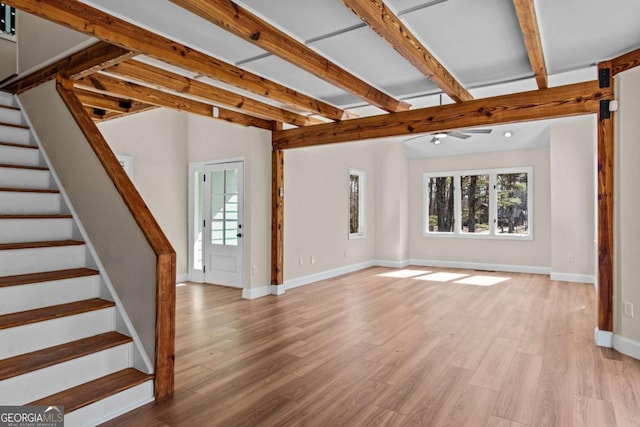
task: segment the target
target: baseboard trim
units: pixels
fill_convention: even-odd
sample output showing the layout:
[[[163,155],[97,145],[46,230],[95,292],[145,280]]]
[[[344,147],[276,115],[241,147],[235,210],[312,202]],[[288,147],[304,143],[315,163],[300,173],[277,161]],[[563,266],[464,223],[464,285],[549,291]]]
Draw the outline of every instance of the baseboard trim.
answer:
[[[275,296],[281,295],[285,293],[286,288],[284,284],[280,284],[282,285],[271,285],[270,288],[270,294],[273,295],[277,295]]]
[[[548,267],[527,266],[517,265],[510,265],[494,264],[476,263],[449,261],[434,260],[414,259],[410,259],[410,265],[429,267],[451,268],[464,269],[494,271],[521,273],[538,274],[549,275],[552,270]]]
[[[346,266],[298,278],[286,281],[285,280],[284,286],[286,290],[310,284],[319,281],[328,279],[374,266],[375,264],[373,260]]]
[[[177,284],[189,281],[189,275],[187,274],[178,274],[176,277],[176,282]]]
[[[264,296],[271,295],[271,285],[261,287],[244,289],[242,291],[242,298],[249,300],[259,298]]]
[[[565,273],[561,273],[551,272],[550,274],[550,278],[552,281],[556,281],[573,282],[580,283],[595,284],[595,275],[586,275]]]
[[[399,268],[405,268],[409,266],[410,264],[410,260],[406,259],[408,260],[393,261],[387,260],[375,260],[373,261],[373,265],[378,267]]]
[[[615,334],[609,331],[602,331],[595,327],[595,341],[597,346],[612,348],[630,357],[640,360],[640,342]]]

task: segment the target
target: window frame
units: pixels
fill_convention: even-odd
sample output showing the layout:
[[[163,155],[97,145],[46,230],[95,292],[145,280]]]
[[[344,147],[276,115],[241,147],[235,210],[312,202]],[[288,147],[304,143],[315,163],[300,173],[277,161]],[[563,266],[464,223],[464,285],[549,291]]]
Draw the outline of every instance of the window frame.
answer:
[[[367,173],[366,170],[353,168],[349,168],[347,196],[347,208],[348,212],[347,219],[348,240],[361,239],[366,238],[366,201],[367,181],[366,177]],[[352,175],[356,175],[359,176],[358,220],[359,230],[357,233],[351,233],[351,189],[350,184]]]
[[[434,238],[449,238],[501,240],[534,240],[534,183],[533,166],[498,168],[467,170],[427,172],[423,173],[422,182],[423,199],[422,230],[423,237]],[[497,178],[500,174],[527,173],[527,213],[528,235],[502,234],[497,233],[498,224],[496,219],[498,211]],[[462,193],[461,176],[489,175],[489,234],[482,234],[462,232],[462,203],[461,199]],[[428,221],[429,215],[429,197],[428,187],[430,179],[439,177],[453,177],[454,183],[454,231],[448,232],[429,231]]]

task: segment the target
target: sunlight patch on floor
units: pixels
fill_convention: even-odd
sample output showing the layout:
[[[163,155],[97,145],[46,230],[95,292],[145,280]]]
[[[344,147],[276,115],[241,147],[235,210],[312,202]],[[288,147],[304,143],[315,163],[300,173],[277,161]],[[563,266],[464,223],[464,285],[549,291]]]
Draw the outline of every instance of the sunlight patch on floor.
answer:
[[[404,270],[393,271],[391,272],[378,274],[377,276],[385,277],[402,278],[409,278],[425,274],[431,273],[430,271],[418,270],[402,269]]]
[[[453,282],[457,284],[462,284],[480,286],[492,286],[499,283],[503,282],[510,279],[508,277],[490,276],[472,276]]]
[[[435,273],[414,278],[417,280],[431,281],[442,282],[447,282],[462,278],[468,276],[467,274],[451,273],[443,272]]]

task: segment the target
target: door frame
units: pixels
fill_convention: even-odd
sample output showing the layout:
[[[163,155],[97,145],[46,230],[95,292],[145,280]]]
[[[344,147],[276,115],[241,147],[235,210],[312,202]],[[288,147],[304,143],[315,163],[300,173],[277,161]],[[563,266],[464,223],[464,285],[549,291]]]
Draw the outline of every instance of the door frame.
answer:
[[[234,158],[217,159],[208,161],[190,162],[188,170],[188,267],[188,273],[189,281],[199,283],[205,283],[205,275],[203,269],[195,269],[194,264],[195,253],[194,249],[195,241],[195,206],[194,208],[196,186],[195,173],[200,172],[204,173],[205,166],[209,165],[239,162],[243,162],[243,178],[246,177],[245,171],[246,161],[244,157],[232,157]],[[241,255],[242,257],[241,286],[236,289],[245,288],[246,253],[248,244],[244,242]],[[245,230],[246,228],[245,220],[243,211],[242,225]],[[244,202],[245,199],[244,194],[247,189],[245,184],[242,196]],[[248,236],[244,230],[243,235]]]

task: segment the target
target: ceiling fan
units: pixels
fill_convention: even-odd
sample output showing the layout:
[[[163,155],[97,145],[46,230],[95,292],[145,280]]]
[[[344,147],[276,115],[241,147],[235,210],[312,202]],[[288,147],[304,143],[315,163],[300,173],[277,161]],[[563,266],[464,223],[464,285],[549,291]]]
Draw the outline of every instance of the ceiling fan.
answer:
[[[450,137],[462,139],[467,139],[471,137],[470,133],[471,134],[490,134],[492,131],[492,129],[465,129],[461,130],[456,130],[452,131],[440,132],[435,133],[426,135],[422,135],[404,140],[403,142],[407,142],[416,139],[428,137],[432,137],[430,142],[436,145],[440,144],[443,139]]]

